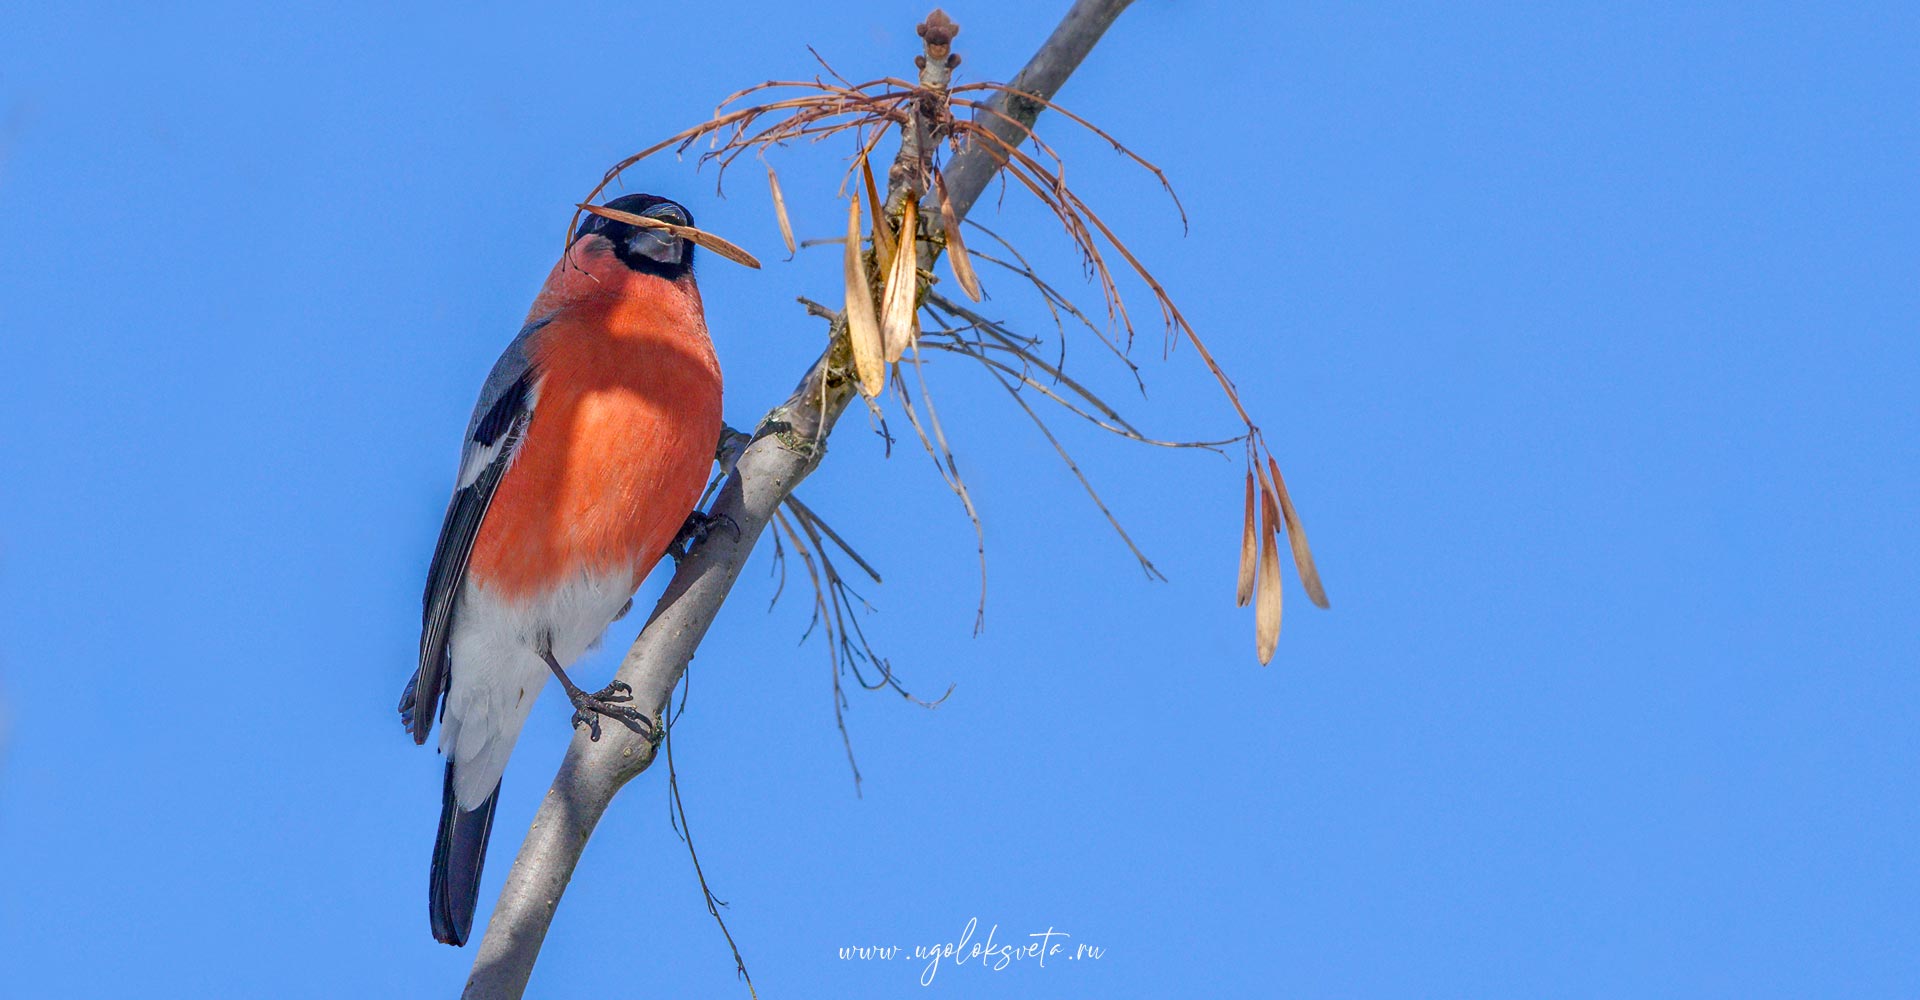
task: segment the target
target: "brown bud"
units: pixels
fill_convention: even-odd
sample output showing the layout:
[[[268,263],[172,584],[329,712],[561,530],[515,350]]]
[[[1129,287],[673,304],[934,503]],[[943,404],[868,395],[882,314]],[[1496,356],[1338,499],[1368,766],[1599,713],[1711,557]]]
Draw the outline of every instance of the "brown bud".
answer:
[[[948,46],[960,30],[959,25],[954,22],[940,9],[936,9],[930,13],[925,21],[916,27],[917,34],[931,47]]]

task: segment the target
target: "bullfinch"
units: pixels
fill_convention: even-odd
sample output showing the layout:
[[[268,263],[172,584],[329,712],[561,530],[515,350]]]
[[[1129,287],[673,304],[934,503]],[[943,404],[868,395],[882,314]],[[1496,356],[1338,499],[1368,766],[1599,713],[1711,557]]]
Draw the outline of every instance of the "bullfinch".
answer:
[[[523,326],[492,368],[466,428],[455,485],[427,576],[418,669],[403,691],[399,714],[417,744],[424,744],[437,714],[442,719],[439,747],[445,758],[442,806],[430,878],[430,920],[436,940],[458,946],[468,939],[501,778],[520,730],[549,675],[557,679],[575,709],[574,724],[590,726],[596,740],[602,716],[651,736],[652,724],[621,683],[587,694],[565,672],[631,604],[632,596],[696,509],[722,430],[722,381],[693,272],[694,244],[668,230],[586,215],[538,295]],[[692,216],[683,206],[650,194],[618,197],[606,207],[689,228]]]

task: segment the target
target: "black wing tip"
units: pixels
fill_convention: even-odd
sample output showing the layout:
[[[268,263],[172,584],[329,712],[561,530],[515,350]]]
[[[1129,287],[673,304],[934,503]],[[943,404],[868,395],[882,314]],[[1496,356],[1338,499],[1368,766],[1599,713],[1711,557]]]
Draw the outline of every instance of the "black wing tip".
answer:
[[[424,745],[431,726],[431,714],[417,713],[417,693],[418,673],[407,681],[398,705],[398,710],[403,726],[411,735],[416,745]]]

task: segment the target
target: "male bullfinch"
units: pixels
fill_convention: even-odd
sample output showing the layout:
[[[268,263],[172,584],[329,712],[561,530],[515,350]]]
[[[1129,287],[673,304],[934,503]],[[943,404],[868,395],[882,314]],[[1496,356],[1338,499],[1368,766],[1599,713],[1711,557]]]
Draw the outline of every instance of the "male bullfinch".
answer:
[[[588,695],[565,672],[624,610],[698,504],[722,429],[722,382],[692,270],[693,243],[668,232],[588,215],[538,295],[524,325],[491,370],[467,427],[455,488],[428,572],[418,670],[403,692],[399,713],[417,743],[424,744],[437,712],[443,720],[439,746],[446,758],[442,808],[430,882],[430,923],[436,940],[461,946],[471,932],[481,871],[502,776],[520,728],[551,673],[597,739],[602,714],[645,733],[652,725],[619,683]],[[615,199],[608,207],[682,226],[693,225],[688,210],[672,201],[640,193]]]

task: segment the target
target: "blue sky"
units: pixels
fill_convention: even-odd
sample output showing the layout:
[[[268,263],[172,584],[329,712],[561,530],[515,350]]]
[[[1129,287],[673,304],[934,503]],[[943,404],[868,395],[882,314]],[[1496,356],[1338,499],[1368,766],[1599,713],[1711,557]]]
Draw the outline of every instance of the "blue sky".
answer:
[[[956,690],[937,711],[856,691],[847,718],[865,782],[857,798],[832,719],[828,668],[795,582],[771,613],[770,555],[759,552],[695,663],[675,752],[702,859],[764,996],[1911,996],[1920,990],[1916,775],[1920,332],[1919,15],[1907,4],[1257,5],[1142,0],[1060,95],[1169,171],[1193,219],[1187,237],[1150,180],[1054,121],[1076,183],[1155,269],[1238,381],[1286,469],[1334,605],[1318,613],[1293,589],[1276,663],[1254,663],[1251,616],[1231,607],[1240,484],[1233,462],[1131,446],[1062,420],[1062,437],[1169,581],[1149,584],[1024,417],[973,371],[936,369],[934,388],[987,525],[987,630],[969,637],[978,580],[969,526],[909,437],[890,457],[856,413],[801,494],[881,568],[870,632],[917,691]],[[905,73],[920,5],[830,2],[710,8],[596,3],[540,8],[29,5],[0,29],[0,328],[13,376],[0,400],[0,698],[0,975],[18,997],[450,995],[472,956],[431,942],[423,905],[440,770],[392,714],[417,644],[419,592],[473,393],[555,257],[566,216],[608,163],[698,119],[739,86],[813,71],[808,42],[853,78]],[[744,996],[668,819],[664,773],[647,773],[613,806],[562,905],[529,995]],[[821,331],[791,301],[838,288],[831,250],[784,263],[757,166],[715,195],[712,175],[663,158],[631,176],[769,261],[760,273],[709,260],[701,276],[736,426],[776,403],[816,352]],[[1163,363],[1151,332],[1137,344],[1147,399],[1085,340],[1068,363],[1162,436],[1230,434],[1232,419],[1185,348]],[[951,942],[971,917],[1015,942],[1051,927],[1107,949],[1099,961],[987,970],[839,960],[842,945]],[[507,774],[482,920],[568,737],[564,704],[548,692]],[[1066,4],[953,5],[967,80],[1010,76]],[[778,159],[801,236],[836,233],[833,147]],[[993,217],[1085,300],[1055,229],[1015,192]],[[990,278],[999,315],[1042,330],[1038,306]],[[633,634],[629,620],[579,670],[598,682]]]

